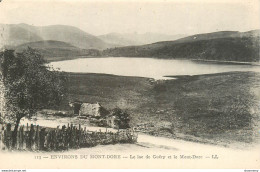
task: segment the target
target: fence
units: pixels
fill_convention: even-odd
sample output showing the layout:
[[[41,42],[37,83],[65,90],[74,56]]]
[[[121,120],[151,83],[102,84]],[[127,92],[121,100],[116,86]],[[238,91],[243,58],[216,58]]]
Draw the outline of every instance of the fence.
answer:
[[[11,124],[7,124],[4,128],[3,125],[0,129],[0,150],[14,150],[49,151],[67,150],[71,148],[75,149],[87,147],[92,147],[100,144],[104,145],[108,144],[125,143],[133,143],[137,141],[137,134],[132,130],[119,130],[115,133],[111,132],[91,131],[87,131],[85,126],[84,130],[80,125],[77,127],[72,125],[64,126],[60,129],[58,126],[56,129],[52,128],[45,128],[38,126],[40,125],[34,126],[35,125],[27,126],[20,126],[18,130],[15,145],[12,144],[14,138]]]

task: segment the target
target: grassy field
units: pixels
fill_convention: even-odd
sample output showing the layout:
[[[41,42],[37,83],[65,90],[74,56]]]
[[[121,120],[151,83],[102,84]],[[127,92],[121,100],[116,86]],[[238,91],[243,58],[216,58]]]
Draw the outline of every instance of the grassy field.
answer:
[[[67,99],[60,108],[63,110],[69,110],[68,101],[73,101],[78,100],[86,102],[100,102],[105,108],[110,109],[117,107],[127,110],[131,115],[131,126],[138,126],[149,134],[195,141],[224,145],[229,145],[236,144],[243,145],[251,143],[255,143],[259,141],[259,127],[260,115],[259,111],[260,89],[260,74],[252,72],[234,72],[227,73],[193,76],[177,76],[177,80],[166,80],[154,81],[153,79],[137,77],[129,77],[99,74],[75,74],[69,73],[69,94]]]

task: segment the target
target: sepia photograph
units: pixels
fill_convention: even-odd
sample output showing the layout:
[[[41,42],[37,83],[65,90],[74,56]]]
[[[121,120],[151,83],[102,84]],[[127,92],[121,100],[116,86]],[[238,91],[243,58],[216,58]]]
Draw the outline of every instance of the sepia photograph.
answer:
[[[0,169],[19,169],[24,172],[30,169],[243,169],[260,170],[260,0],[102,0],[0,0]]]

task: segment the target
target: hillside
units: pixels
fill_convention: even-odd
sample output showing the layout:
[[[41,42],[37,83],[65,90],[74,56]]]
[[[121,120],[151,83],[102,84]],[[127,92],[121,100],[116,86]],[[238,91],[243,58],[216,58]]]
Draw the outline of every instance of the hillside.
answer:
[[[77,56],[84,56],[82,55],[89,56],[94,56],[99,55],[99,51],[98,50],[86,49],[81,49],[72,45],[71,44],[59,41],[47,40],[49,41],[41,41],[26,43],[12,48],[16,50],[16,52],[20,52],[29,47],[36,49],[44,56],[46,60],[51,61],[57,60],[58,57],[60,61],[61,60],[60,57],[65,57],[65,59],[67,59],[66,57],[70,57],[69,59],[73,58],[77,58]]]
[[[259,44],[260,46],[259,30],[257,31],[253,31],[241,33],[239,32],[220,32],[207,34],[195,35],[174,41],[167,41],[161,42],[140,46],[132,46],[109,49],[102,52],[106,56],[111,56],[142,57],[154,57],[161,58],[184,59],[195,59],[212,60],[233,61],[237,61],[252,62],[259,61]]]
[[[4,46],[2,45],[9,46],[14,46],[19,45],[25,43],[39,41],[43,40],[43,38],[35,33],[27,29],[22,27],[19,25],[8,25],[0,24],[0,30],[1,38],[0,36],[1,42],[0,46]]]
[[[20,50],[28,47],[28,46],[32,48],[39,49],[43,49],[58,48],[74,50],[80,50],[80,48],[78,48],[68,43],[63,42],[59,41],[50,40],[48,41],[40,41],[27,43],[17,46],[15,49],[19,51]]]
[[[198,34],[194,35],[179,39],[176,41],[179,43],[189,42],[203,40],[215,39],[224,38],[236,38],[251,37],[255,37],[260,36],[260,34],[259,30],[254,30],[246,32],[230,31],[224,31],[201,34]]]
[[[74,100],[86,102],[99,102],[106,108],[112,109],[118,107],[127,110],[131,116],[131,126],[137,126],[143,124],[148,124],[142,130],[152,135],[183,139],[197,142],[200,141],[205,143],[222,144],[229,145],[235,142],[244,143],[259,142],[260,136],[257,131],[259,131],[260,124],[258,123],[259,119],[258,102],[260,94],[260,74],[253,72],[228,72],[226,73],[186,76],[179,76],[174,80],[164,80],[152,82],[149,78],[120,76],[103,74],[68,73],[68,97],[57,110],[71,110],[67,103]]]
[[[87,33],[75,27],[63,25],[40,26],[35,26],[24,24],[6,24],[8,25],[1,24],[0,26],[1,34],[2,34],[4,38],[3,40],[6,46],[15,46],[20,45],[24,43],[39,41],[46,40],[52,40],[65,42],[77,47],[84,49],[102,49],[114,47],[114,45],[111,45],[105,42],[93,35]]]
[[[170,35],[154,33],[146,33],[142,34],[134,33],[127,33],[123,34],[117,33],[111,33],[107,34],[98,36],[100,39],[108,43],[113,44],[120,46],[139,45],[149,44],[154,42],[175,40],[187,36],[182,34],[174,35]]]

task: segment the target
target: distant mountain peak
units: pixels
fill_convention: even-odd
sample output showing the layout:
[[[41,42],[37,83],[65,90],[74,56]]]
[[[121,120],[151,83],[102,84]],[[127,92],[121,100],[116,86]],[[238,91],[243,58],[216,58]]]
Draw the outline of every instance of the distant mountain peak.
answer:
[[[3,33],[5,38],[5,45],[11,46],[15,46],[30,42],[33,42],[45,40],[54,40],[68,43],[74,46],[84,49],[102,49],[114,47],[114,45],[112,45],[103,41],[97,37],[88,33],[85,32],[77,27],[65,25],[57,25],[41,26],[37,26],[29,25],[25,23],[20,23],[18,24],[10,24],[0,25],[0,26],[4,28],[5,32]]]
[[[187,36],[185,35],[179,35],[181,34],[175,35],[168,35],[157,33],[148,32],[144,33],[139,33],[135,32],[131,33],[117,33],[113,32],[104,35],[100,35],[99,38],[106,42],[123,46],[138,45],[148,44],[156,42],[163,41],[175,40]]]
[[[31,25],[29,25],[25,23],[20,23],[16,25],[30,26]],[[16,24],[11,24],[14,25]]]

